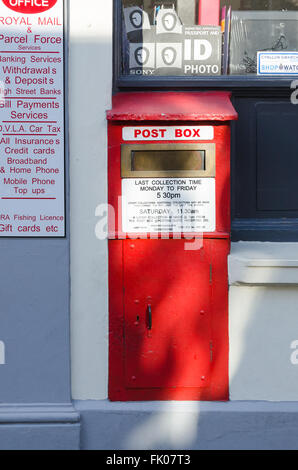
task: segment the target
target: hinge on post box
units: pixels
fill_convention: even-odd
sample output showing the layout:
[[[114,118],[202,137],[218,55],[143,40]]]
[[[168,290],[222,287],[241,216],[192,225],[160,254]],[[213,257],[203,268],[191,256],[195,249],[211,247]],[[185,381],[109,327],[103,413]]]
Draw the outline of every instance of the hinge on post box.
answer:
[[[213,360],[213,343],[214,342],[210,341],[210,362],[214,361]]]
[[[213,275],[212,264],[210,264],[210,276],[209,281],[210,279],[210,284],[212,284],[212,282],[213,278],[212,280]]]

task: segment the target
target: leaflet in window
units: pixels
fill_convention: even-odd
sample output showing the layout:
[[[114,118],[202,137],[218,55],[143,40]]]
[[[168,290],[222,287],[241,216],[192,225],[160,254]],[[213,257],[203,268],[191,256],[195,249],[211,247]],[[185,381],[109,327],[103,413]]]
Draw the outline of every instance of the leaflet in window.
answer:
[[[239,11],[232,12],[231,25],[230,48],[230,61],[229,70],[230,74],[235,75],[257,74],[258,60],[258,52],[294,52],[298,50],[298,12],[294,11]]]

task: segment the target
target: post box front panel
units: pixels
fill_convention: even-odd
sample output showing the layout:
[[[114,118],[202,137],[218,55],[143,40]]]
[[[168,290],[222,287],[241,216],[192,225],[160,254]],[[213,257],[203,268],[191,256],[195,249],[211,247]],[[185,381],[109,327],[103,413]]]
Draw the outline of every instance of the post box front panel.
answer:
[[[153,123],[143,124],[129,122],[128,126],[118,123],[110,123],[109,128],[110,156],[109,161],[109,201],[115,212],[114,223],[109,225],[109,232],[111,236],[123,238],[130,234],[167,233],[200,234],[217,236],[223,234],[229,237],[230,227],[230,128],[226,123],[215,123],[211,126],[203,123],[199,127],[192,124],[182,126],[159,123],[155,127]]]
[[[230,128],[227,122],[202,123],[184,122],[113,122],[109,122],[109,199],[110,209],[109,228],[110,350],[109,399],[114,400],[228,400],[228,289],[227,260],[230,244]],[[189,225],[179,226],[179,216],[189,216]],[[176,216],[167,212],[170,206],[176,208]]]
[[[128,388],[207,387],[209,383],[212,358],[211,344],[210,311],[211,292],[210,273],[211,259],[207,244],[199,250],[184,252],[184,243],[168,240],[157,240],[152,243],[147,241],[124,242],[124,318],[125,354],[125,383]]]

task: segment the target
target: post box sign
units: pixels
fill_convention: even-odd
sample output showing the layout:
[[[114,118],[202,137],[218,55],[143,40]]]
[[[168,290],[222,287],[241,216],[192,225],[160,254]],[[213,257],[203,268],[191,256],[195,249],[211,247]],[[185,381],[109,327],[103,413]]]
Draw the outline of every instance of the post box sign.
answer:
[[[64,7],[63,0],[0,0],[0,107],[1,111],[0,128],[0,237],[65,237],[64,114]]]
[[[124,141],[161,140],[169,141],[182,140],[213,140],[214,136],[214,128],[211,126],[188,126],[166,127],[124,127],[122,131],[122,137]]]

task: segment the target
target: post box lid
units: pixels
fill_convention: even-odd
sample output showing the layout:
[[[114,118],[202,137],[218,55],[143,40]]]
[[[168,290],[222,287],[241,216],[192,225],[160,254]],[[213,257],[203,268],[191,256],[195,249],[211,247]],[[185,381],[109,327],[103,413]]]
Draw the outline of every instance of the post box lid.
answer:
[[[239,117],[230,100],[231,92],[214,91],[216,92],[129,92],[119,93],[113,96],[112,106],[112,110],[107,111],[107,120],[126,121],[130,120],[139,121],[225,121],[235,120]]]

